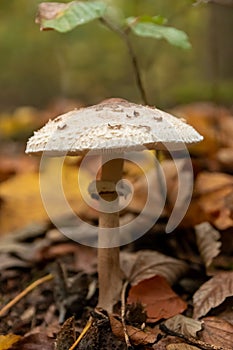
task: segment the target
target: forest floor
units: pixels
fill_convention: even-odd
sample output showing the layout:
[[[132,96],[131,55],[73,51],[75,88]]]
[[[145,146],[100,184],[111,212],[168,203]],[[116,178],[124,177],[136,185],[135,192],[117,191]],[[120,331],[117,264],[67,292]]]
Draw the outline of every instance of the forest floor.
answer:
[[[93,226],[98,225],[98,212],[84,203],[80,190],[75,190],[80,159],[66,159],[63,166],[63,185],[67,200],[75,213],[81,220],[79,225],[74,226],[71,216],[59,212],[59,228],[70,228],[75,241],[60,232],[48,216],[42,202],[39,183],[39,171],[40,159],[24,155],[26,140],[31,131],[41,126],[48,118],[51,111],[40,112],[29,108],[9,116],[1,116],[0,191],[0,350],[50,350],[99,349],[186,350],[228,350],[233,349],[233,147],[233,114],[229,109],[204,102],[175,108],[174,113],[187,119],[205,138],[201,143],[189,148],[193,170],[193,193],[188,210],[178,227],[167,235],[166,226],[175,206],[179,185],[178,172],[183,174],[187,171],[186,160],[177,156],[175,167],[172,157],[164,152],[160,155],[167,191],[165,205],[157,222],[141,237],[121,247],[121,267],[125,275],[125,284],[118,302],[112,313],[96,308],[98,297],[97,248],[93,247],[93,233],[88,232],[85,222]],[[122,211],[120,217],[121,223],[132,223],[145,206],[148,185],[152,189],[157,201],[159,190],[158,174],[146,163],[145,167],[149,173],[147,185],[141,170],[130,162],[125,163],[124,175],[134,185],[134,195],[127,208]],[[96,159],[90,159],[87,170],[91,174],[96,166]],[[149,215],[157,215],[156,208],[150,208]],[[56,169],[56,164],[52,161],[49,169]],[[54,109],[56,114],[66,111]]]

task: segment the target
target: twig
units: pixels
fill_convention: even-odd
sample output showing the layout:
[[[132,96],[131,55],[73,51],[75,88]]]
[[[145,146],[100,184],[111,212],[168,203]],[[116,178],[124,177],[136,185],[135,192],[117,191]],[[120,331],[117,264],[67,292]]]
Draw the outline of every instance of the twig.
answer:
[[[29,293],[34,289],[45,282],[52,280],[55,277],[51,274],[49,274],[37,280],[32,283],[27,287],[19,294],[7,304],[0,310],[0,317],[6,316],[5,315],[7,311],[8,312],[11,307],[13,306],[25,296]]]
[[[68,349],[70,350],[74,350],[76,347],[78,345],[85,335],[90,328],[92,324],[93,320],[93,319],[94,318],[90,317],[87,323],[79,336],[72,346]]]
[[[196,339],[192,337],[188,337],[180,333],[174,331],[168,328],[167,328],[165,324],[161,324],[160,327],[161,330],[165,333],[169,335],[175,336],[185,340],[188,344],[193,345],[203,350],[227,350],[227,349],[206,343],[200,340]]]
[[[127,330],[125,319],[125,311],[126,307],[125,300],[126,290],[128,285],[128,281],[124,281],[126,282],[123,285],[121,295],[121,321],[122,323],[125,340],[125,341],[127,348],[128,349],[132,349],[132,345],[131,345],[129,336]]]
[[[136,82],[142,98],[144,104],[149,105],[145,89],[143,85],[142,79],[137,58],[130,40],[129,41],[129,37],[126,32],[122,30],[117,26],[112,23],[105,18],[101,16],[100,20],[102,24],[103,24],[109,29],[117,34],[124,42],[128,50],[134,71],[136,79]]]

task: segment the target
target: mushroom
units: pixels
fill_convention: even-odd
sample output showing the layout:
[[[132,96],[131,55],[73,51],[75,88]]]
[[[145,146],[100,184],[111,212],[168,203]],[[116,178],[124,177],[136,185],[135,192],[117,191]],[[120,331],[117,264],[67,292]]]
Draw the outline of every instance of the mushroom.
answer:
[[[183,121],[167,113],[155,108],[135,104],[122,99],[113,98],[104,101],[96,105],[69,112],[60,116],[49,122],[29,139],[26,148],[26,154],[45,154],[50,156],[79,155],[87,155],[90,150],[91,154],[102,155],[102,164],[101,179],[95,183],[96,193],[93,189],[93,183],[88,187],[93,197],[99,198],[99,221],[98,244],[98,267],[99,293],[98,306],[112,313],[114,304],[119,300],[124,276],[120,268],[119,257],[119,243],[116,238],[119,228],[119,194],[127,195],[127,188],[117,189],[116,185],[122,179],[123,163],[123,154],[127,151],[140,151],[145,149],[160,149],[179,150],[184,143],[192,143],[201,141],[203,137]]]

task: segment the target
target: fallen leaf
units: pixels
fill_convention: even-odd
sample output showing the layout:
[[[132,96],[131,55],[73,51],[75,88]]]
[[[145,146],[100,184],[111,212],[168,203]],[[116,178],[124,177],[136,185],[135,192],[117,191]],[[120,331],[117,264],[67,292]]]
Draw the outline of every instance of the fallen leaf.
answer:
[[[177,343],[175,344],[171,344],[167,345],[166,350],[198,350],[201,349],[195,346],[183,343]]]
[[[42,203],[39,173],[32,173],[20,174],[11,178],[0,184],[0,196],[2,199],[0,214],[0,223],[1,221],[0,233],[6,233],[26,226],[32,223],[41,223],[48,222],[49,218],[47,212],[48,204],[45,200],[46,211],[43,202]],[[43,181],[47,180],[46,195],[49,200],[50,215],[59,218],[69,212],[69,214],[75,212],[78,216],[82,218],[87,216],[94,211],[87,205],[83,199],[77,184],[78,167],[66,163],[61,167],[60,160],[55,159],[50,159],[43,172]],[[57,197],[56,186],[60,179],[53,179],[62,172],[62,192],[69,205],[65,208],[60,196]],[[85,186],[88,187],[88,176],[87,174]]]
[[[32,334],[23,338],[17,342],[11,347],[7,350],[42,350],[40,349],[47,350],[54,350],[54,340],[50,338],[46,335],[43,333],[39,333],[35,334]]]
[[[158,329],[158,331],[155,335],[155,333],[143,331],[135,327],[131,326],[127,325],[129,326],[126,326],[127,332],[131,341],[134,345],[146,345],[155,343],[159,334],[161,334],[161,333]],[[111,315],[109,315],[109,319],[112,331],[115,336],[123,340],[125,339],[124,336],[124,332],[123,327],[121,322]]]
[[[23,261],[19,262],[18,266],[29,266],[24,260],[34,261],[37,256],[39,251],[49,245],[50,245],[50,241],[47,239],[40,239],[44,232],[47,228],[47,224],[43,223],[37,225],[33,224],[29,225],[19,230],[14,231],[0,237],[0,251],[1,255],[11,253],[20,257]],[[7,263],[3,263],[3,265]]]
[[[0,182],[5,181],[10,177],[18,173],[22,173],[34,171],[37,169],[37,164],[36,159],[31,158],[24,155],[16,156],[18,157],[8,156],[0,156]]]
[[[21,339],[21,336],[13,334],[9,334],[5,335],[0,335],[0,350],[8,350],[11,346],[12,345],[17,342]]]
[[[217,161],[219,162],[222,169],[223,170],[227,172],[233,172],[233,148],[222,148],[217,152],[216,157]]]
[[[233,176],[227,174],[219,173],[201,172],[197,177],[195,184],[194,191],[195,197],[193,201],[194,203],[198,204],[200,216],[201,214],[205,219],[201,221],[208,221],[219,229],[223,230],[233,226],[232,211],[232,201],[228,202],[227,199],[233,191]]]
[[[181,313],[185,310],[187,306],[185,302],[177,296],[168,283],[164,277],[160,276],[154,276],[154,277],[141,281],[130,289],[127,302],[130,304],[135,303],[141,303],[145,308],[148,317],[147,322],[155,322],[163,318],[166,319],[175,315]]]
[[[12,256],[9,254],[5,253],[1,253],[0,256],[0,261],[1,271],[2,271],[6,269],[17,267],[27,267],[30,265],[26,262],[21,260],[16,257]]]
[[[214,308],[221,304],[227,297],[233,296],[233,272],[221,272],[212,277],[212,278],[203,284],[195,293],[193,297],[194,309],[194,313],[193,318],[197,319],[205,315],[209,312],[211,308]]]
[[[220,128],[219,133],[220,131],[220,140],[222,145],[226,147],[233,147],[233,141],[232,137],[233,133],[233,120],[232,115],[233,114],[229,113],[228,114],[221,118]]]
[[[220,318],[216,317],[205,317],[207,318],[203,318],[204,324],[203,330],[200,334],[200,339],[207,343],[212,344],[216,346],[220,346],[224,349],[228,348],[229,349],[233,349],[233,325],[226,321]]]
[[[226,142],[226,133],[221,132],[221,128],[228,129],[224,127],[224,123],[226,122],[226,118],[229,118],[229,111],[225,108],[216,106],[215,104],[202,102],[200,103],[193,103],[181,106],[176,107],[172,110],[175,115],[185,118],[188,124],[192,125],[204,138],[204,140],[198,144],[194,144],[188,147],[191,153],[203,156],[213,154],[216,152],[219,147],[221,139],[224,139],[224,143]],[[227,134],[229,135],[227,138],[232,139],[232,133],[230,134],[228,130]]]
[[[220,252],[221,242],[217,241],[220,239],[220,235],[218,231],[213,228],[208,222],[205,222],[195,226],[195,230],[197,243],[199,252],[204,263],[206,268],[210,266],[213,260]]]
[[[227,174],[216,172],[212,173],[210,172],[204,171],[200,173],[199,173],[197,179],[196,177],[195,190],[195,194],[198,195],[207,195],[210,193],[220,191],[226,189],[228,190],[225,192],[230,192],[231,189],[232,191],[233,183],[233,176]]]
[[[155,251],[146,250],[142,250],[136,253],[130,253],[122,252],[121,257],[121,265],[123,270],[130,281],[131,285],[135,285],[144,280],[154,276],[159,275],[165,277],[169,284],[174,284],[180,277],[186,273],[188,269],[188,265],[184,262],[180,260],[170,257]]]
[[[165,337],[158,341],[158,343],[157,343],[152,346],[153,350],[167,350],[167,346],[171,344],[179,344],[183,341],[179,338],[174,336],[169,336],[169,335]],[[183,344],[185,344],[184,342]]]
[[[164,322],[165,326],[169,329],[173,331],[181,334],[187,337],[191,337],[196,338],[197,336],[197,332],[199,332],[202,328],[202,322],[187,317],[182,315],[177,315],[171,318],[170,318]]]
[[[18,175],[0,184],[0,195],[3,199],[3,203],[1,207],[0,216],[1,227],[0,230],[0,234],[12,231],[26,226],[30,223],[35,222],[44,222],[48,220],[48,217],[45,210],[40,196],[39,185],[39,175],[36,173],[27,173]]]

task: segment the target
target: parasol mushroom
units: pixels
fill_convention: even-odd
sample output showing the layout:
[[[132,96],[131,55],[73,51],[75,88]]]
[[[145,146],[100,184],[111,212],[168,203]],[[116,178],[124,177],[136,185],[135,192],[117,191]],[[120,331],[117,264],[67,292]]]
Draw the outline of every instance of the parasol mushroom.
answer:
[[[98,266],[99,292],[98,306],[111,313],[114,305],[119,299],[123,278],[123,273],[120,268],[119,257],[119,245],[116,238],[119,227],[119,209],[118,205],[119,195],[126,195],[128,188],[117,190],[116,186],[122,178],[124,151],[141,151],[145,149],[160,149],[179,150],[184,144],[198,142],[203,139],[201,135],[183,121],[167,113],[155,108],[134,104],[122,99],[107,99],[99,104],[66,113],[49,122],[29,139],[26,149],[27,154],[45,154],[49,156],[79,155],[96,154],[102,156],[102,164],[101,179],[95,182],[95,186],[99,200]],[[90,193],[94,196],[94,191],[91,184]],[[111,242],[114,236],[114,244]]]

